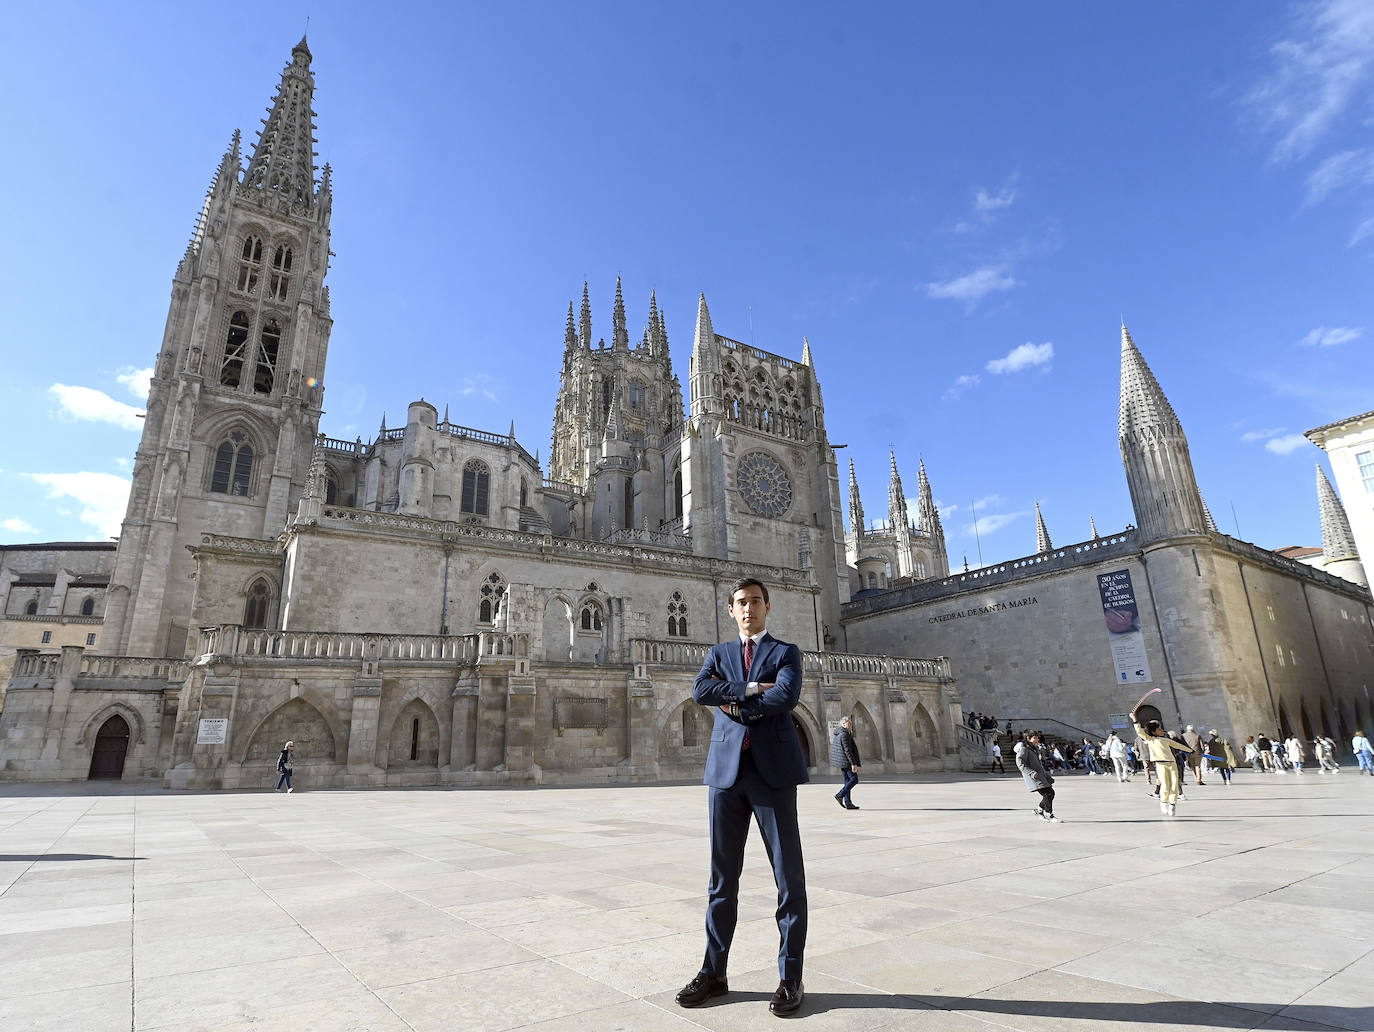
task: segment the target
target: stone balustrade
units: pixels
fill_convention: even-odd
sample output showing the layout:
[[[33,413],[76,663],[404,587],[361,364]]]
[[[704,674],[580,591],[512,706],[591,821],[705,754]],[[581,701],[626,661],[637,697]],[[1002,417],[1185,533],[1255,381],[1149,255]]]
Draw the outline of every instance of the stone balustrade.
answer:
[[[802,650],[803,672],[810,674],[835,674],[870,677],[927,680],[952,680],[952,674],[947,658],[921,659],[862,654],[807,651]],[[633,662],[643,665],[700,669],[711,646],[698,643],[640,639],[633,639],[630,644]]]

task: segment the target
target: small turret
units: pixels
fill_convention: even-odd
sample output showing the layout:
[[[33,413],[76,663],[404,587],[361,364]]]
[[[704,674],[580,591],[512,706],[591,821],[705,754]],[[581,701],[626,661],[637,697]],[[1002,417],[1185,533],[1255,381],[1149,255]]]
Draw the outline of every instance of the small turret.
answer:
[[[1095,521],[1092,515],[1090,513],[1090,520],[1091,540],[1098,540],[1100,537],[1098,530],[1095,525]]]
[[[565,340],[564,363],[565,367],[569,365],[578,347],[578,339],[574,321],[574,312],[573,303],[570,299],[565,332]]]
[[[721,380],[721,367],[710,316],[705,297],[702,292],[699,301],[691,363],[690,390],[690,414],[694,416],[711,413],[718,414],[722,411]]]

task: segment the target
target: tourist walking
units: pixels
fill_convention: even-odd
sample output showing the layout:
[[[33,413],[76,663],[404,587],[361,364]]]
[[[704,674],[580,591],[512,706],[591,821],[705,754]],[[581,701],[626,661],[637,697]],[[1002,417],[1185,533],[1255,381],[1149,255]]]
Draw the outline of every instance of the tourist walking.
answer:
[[[1337,772],[1339,768],[1334,759],[1334,744],[1330,738],[1324,735],[1314,739],[1314,754],[1319,763],[1321,772]]]
[[[1224,782],[1229,788],[1232,778],[1232,769],[1237,766],[1235,754],[1228,740],[1221,737],[1215,728],[1210,731],[1205,747],[1206,754],[1204,758],[1209,770],[1218,770]]]
[[[1272,747],[1272,741],[1262,733],[1256,738],[1256,745],[1259,751],[1265,771],[1275,772],[1275,760]]]
[[[1092,742],[1089,738],[1084,738],[1082,752],[1085,769],[1089,775],[1105,774],[1098,762],[1097,751]]]
[[[1128,746],[1113,730],[1104,744],[1108,757],[1112,763],[1118,781],[1123,783],[1130,780],[1132,769],[1128,767],[1129,751]]]
[[[1302,775],[1305,758],[1305,750],[1303,744],[1294,733],[1285,744],[1285,752],[1288,760],[1297,775]]]
[[[1193,725],[1189,724],[1185,728],[1182,738],[1191,750],[1186,756],[1186,765],[1193,771],[1197,785],[1205,784],[1203,777],[1202,757],[1203,751],[1203,738],[1195,729]]]
[[[851,801],[851,791],[859,781],[860,755],[852,733],[853,727],[852,717],[846,715],[833,733],[831,745],[831,760],[833,765],[840,770],[843,778],[842,788],[834,797],[843,809],[856,810],[860,808]]]
[[[1029,731],[1023,740],[1017,742],[1014,748],[1014,760],[1030,791],[1040,795],[1040,803],[1033,812],[1043,820],[1058,823],[1062,821],[1053,813],[1053,803],[1055,795],[1053,776],[1046,770],[1040,751],[1041,737],[1039,731]]]
[[[1247,737],[1244,747],[1244,757],[1246,761],[1250,763],[1256,773],[1264,773],[1264,768],[1262,755],[1258,747],[1255,737],[1252,735]]]
[[[281,791],[284,783],[288,794],[294,791],[291,782],[293,772],[292,757],[294,746],[293,741],[286,741],[280,753],[276,768],[279,778],[275,791]]]
[[[991,747],[992,757],[992,763],[998,772],[1002,773],[1006,773],[1004,764],[1002,751],[998,742],[994,740]],[[993,773],[991,767],[989,773]]]
[[[1358,730],[1352,739],[1352,749],[1359,764],[1361,773],[1368,773],[1374,776],[1374,748],[1362,730]]]

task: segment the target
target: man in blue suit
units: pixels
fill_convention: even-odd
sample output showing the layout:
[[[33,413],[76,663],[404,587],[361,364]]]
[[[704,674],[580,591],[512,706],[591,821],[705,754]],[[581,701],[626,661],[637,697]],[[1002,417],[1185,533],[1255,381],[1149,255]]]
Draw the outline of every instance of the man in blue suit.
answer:
[[[714,726],[703,783],[709,786],[711,868],[706,919],[707,945],[701,972],[676,995],[679,1006],[694,1007],[728,992],[727,960],[737,920],[739,884],[750,817],[758,824],[778,889],[779,964],[780,984],[770,1001],[770,1012],[783,1016],[795,1013],[803,1001],[802,967],[807,927],[807,905],[804,869],[796,806],[796,787],[810,779],[791,715],[800,698],[802,671],[799,649],[769,636],[764,628],[770,607],[766,585],[747,577],[733,585],[727,607],[739,630],[739,639],[712,647],[695,682],[692,696],[698,704],[714,707]]]

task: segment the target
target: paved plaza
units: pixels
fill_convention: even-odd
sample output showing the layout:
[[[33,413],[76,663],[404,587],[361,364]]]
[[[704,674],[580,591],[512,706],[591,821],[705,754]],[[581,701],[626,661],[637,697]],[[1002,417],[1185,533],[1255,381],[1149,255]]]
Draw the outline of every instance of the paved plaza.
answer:
[[[727,997],[687,1012],[673,998],[701,963],[707,858],[706,789],[698,785],[480,790],[182,794],[125,785],[0,786],[0,1030],[112,1030],[541,1030],[675,1032],[773,1027],[766,1003],[777,982],[774,886],[755,831],[751,838]],[[1374,1029],[1374,781],[1347,768],[1336,776],[1237,776],[1235,785],[1191,788],[1175,819],[1162,818],[1143,781],[1067,775],[1058,782],[1061,826],[1037,821],[1019,776],[949,776],[866,782],[856,790],[857,813],[836,807],[831,778],[799,790],[810,899],[805,1005],[792,1022],[809,1030],[971,1032],[997,1030]]]

